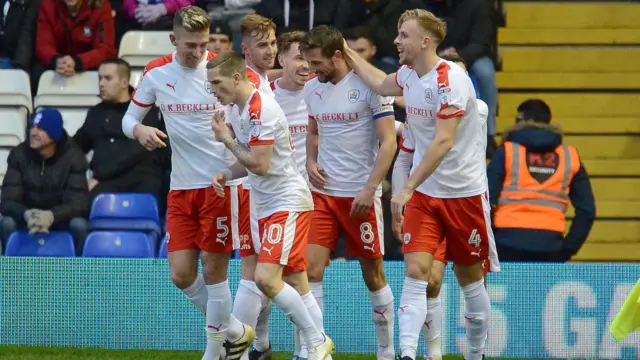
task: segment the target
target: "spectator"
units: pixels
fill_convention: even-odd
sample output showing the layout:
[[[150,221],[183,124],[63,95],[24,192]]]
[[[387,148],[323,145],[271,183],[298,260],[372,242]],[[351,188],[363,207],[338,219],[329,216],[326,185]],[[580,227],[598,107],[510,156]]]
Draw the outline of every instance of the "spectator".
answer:
[[[321,25],[332,25],[338,28],[342,28],[341,24],[337,24],[335,20],[343,18],[340,14],[341,8],[347,4],[338,0],[296,0],[263,0],[256,7],[257,13],[270,19],[275,23],[279,33],[297,30],[307,31],[316,26]]]
[[[141,146],[137,140],[129,139],[122,131],[122,120],[131,100],[131,89],[129,84],[131,69],[126,61],[117,58],[105,61],[99,68],[99,86],[102,102],[89,109],[84,123],[72,138],[84,153],[93,152],[90,168],[92,172],[92,177],[89,181],[89,188],[92,198],[101,193],[135,192],[140,193],[152,193],[157,199],[161,196],[162,184],[162,160],[161,156],[166,155],[164,151],[149,152]],[[162,127],[158,109],[154,106],[147,114],[143,120],[144,125],[156,127]]]
[[[547,104],[540,100],[527,100],[519,106],[515,125],[503,134],[503,145],[497,150],[488,167],[490,203],[495,206],[494,231],[500,261],[566,261],[576,254],[587,238],[595,217],[595,202],[588,175],[574,147],[562,144],[562,133],[560,128],[550,124],[551,112]],[[565,213],[570,202],[575,207],[575,215],[570,230],[565,238]]]
[[[492,48],[495,44],[494,27],[492,18],[491,3],[486,0],[434,0],[429,3],[429,9],[437,15],[445,20],[447,24],[447,35],[439,46],[439,56],[458,54],[464,61],[470,74],[477,80],[478,89],[480,97],[487,105],[489,109],[489,113],[487,121],[487,133],[488,137],[487,154],[489,159],[495,150],[496,120],[496,115],[498,95],[496,81],[496,72]]]
[[[36,22],[41,0],[28,0],[22,1],[2,0],[0,3],[0,68],[17,68],[25,71],[30,72],[32,65],[35,44]]]
[[[37,88],[37,82],[41,74],[46,70],[54,70],[61,75],[68,76],[87,70],[95,70],[104,60],[116,56],[114,23],[111,6],[108,0],[43,0],[39,11],[38,18],[36,45],[36,56],[39,63],[35,67],[33,76],[36,82],[33,88]]]
[[[1,236],[4,247],[10,234],[17,229],[28,229],[31,234],[46,232],[53,230],[68,230],[75,240],[77,253],[80,253],[89,227],[86,217],[89,209],[89,194],[86,181],[87,163],[84,156],[64,130],[62,117],[59,111],[54,109],[46,109],[34,115],[29,139],[11,150],[8,159],[7,171],[3,181],[0,199],[0,211],[4,217],[0,221]]]
[[[379,69],[388,74],[394,73],[397,69],[397,67],[387,62],[382,62],[376,57],[377,51],[377,47],[374,42],[368,27],[364,26],[360,26],[348,30],[344,32],[344,37],[349,47],[354,50],[363,58]]]
[[[380,60],[391,64],[397,66],[398,62],[397,57],[397,50],[394,40],[397,36],[397,26],[400,15],[406,10],[415,6],[416,0],[355,0],[341,4],[340,13],[340,19],[336,21],[339,29],[344,22],[344,28],[353,28],[359,26],[365,26],[371,30],[371,36],[374,42],[377,46],[376,54]],[[343,22],[342,16],[346,19]]]
[[[170,31],[173,27],[173,14],[183,8],[195,4],[195,0],[123,0],[122,5],[122,11],[125,18],[127,30],[165,30]]]
[[[232,31],[227,22],[223,21],[212,21],[210,27],[210,32],[209,39],[208,50],[219,54],[220,53],[232,50],[233,46],[233,36]]]

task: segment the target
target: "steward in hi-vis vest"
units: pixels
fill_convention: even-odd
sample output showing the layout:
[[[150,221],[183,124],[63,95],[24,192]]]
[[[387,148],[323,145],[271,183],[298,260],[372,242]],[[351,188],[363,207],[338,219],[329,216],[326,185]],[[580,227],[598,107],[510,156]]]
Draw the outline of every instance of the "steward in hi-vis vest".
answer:
[[[595,202],[588,175],[574,147],[562,144],[562,132],[560,127],[550,124],[551,114],[549,107],[542,100],[527,100],[519,106],[516,124],[504,132],[502,145],[494,155],[488,167],[489,194],[493,210],[493,227],[500,261],[566,261],[576,254],[588,236],[595,217]],[[566,237],[566,213],[571,203],[575,209],[575,216]]]

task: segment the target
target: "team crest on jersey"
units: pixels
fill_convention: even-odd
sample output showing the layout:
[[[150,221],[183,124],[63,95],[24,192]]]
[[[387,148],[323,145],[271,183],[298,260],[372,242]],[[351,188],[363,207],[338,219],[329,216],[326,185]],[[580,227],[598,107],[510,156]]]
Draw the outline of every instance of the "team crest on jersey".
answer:
[[[411,233],[405,233],[403,239],[405,244],[409,244],[409,243],[411,239]]]
[[[354,103],[358,101],[360,96],[360,91],[357,89],[353,89],[348,92],[348,100],[352,103]]]
[[[428,103],[432,103],[433,99],[433,94],[431,89],[429,88],[428,87],[425,91],[425,101]]]
[[[209,81],[205,80],[204,83],[204,87],[206,92],[212,94],[211,83]]]

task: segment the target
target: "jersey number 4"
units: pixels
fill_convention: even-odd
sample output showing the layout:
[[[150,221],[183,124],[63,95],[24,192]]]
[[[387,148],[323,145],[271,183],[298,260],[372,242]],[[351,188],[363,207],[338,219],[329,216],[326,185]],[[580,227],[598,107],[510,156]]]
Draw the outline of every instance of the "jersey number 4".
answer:
[[[479,247],[481,243],[481,237],[477,230],[478,229],[473,229],[468,240],[468,243],[476,247]]]

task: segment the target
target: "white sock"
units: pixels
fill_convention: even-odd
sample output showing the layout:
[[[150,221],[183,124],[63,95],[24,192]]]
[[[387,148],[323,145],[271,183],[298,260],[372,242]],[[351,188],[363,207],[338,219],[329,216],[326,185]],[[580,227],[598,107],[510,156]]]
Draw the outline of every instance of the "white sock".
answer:
[[[307,310],[311,316],[314,323],[317,329],[322,333],[324,333],[323,319],[323,315],[313,295],[312,296],[311,292],[301,296]]]
[[[401,357],[407,356],[416,360],[416,353],[421,329],[427,314],[426,294],[428,282],[407,277],[406,276],[403,288],[398,312],[398,316],[400,335],[399,337],[400,341]]]
[[[272,310],[272,303],[270,299],[265,296],[262,300],[259,308],[259,315],[257,319],[257,324],[255,328],[256,332],[256,337],[254,341],[254,348],[258,351],[262,352],[267,350],[270,346],[269,331],[269,322],[270,314]]]
[[[482,359],[484,347],[487,336],[488,326],[491,310],[490,300],[486,289],[484,286],[484,278],[476,282],[468,285],[462,288],[465,301],[465,317],[466,327],[467,349],[466,360],[478,360]]]
[[[390,288],[387,284],[385,287],[375,292],[370,292],[370,298],[373,311],[373,320],[375,328],[378,347],[377,360],[394,360],[395,355],[394,350],[394,298]]]
[[[323,288],[323,284],[324,283],[321,282],[317,283],[309,283],[309,287],[314,298],[315,298],[316,302],[322,313],[324,313]]]
[[[205,315],[207,310],[208,292],[202,274],[198,274],[194,282],[190,286],[186,288],[181,290],[196,306]]]
[[[238,287],[233,305],[233,309],[232,313],[239,322],[246,324],[255,329],[258,319],[261,303],[263,298],[266,298],[258,288],[254,282],[246,280],[241,280]],[[241,359],[246,360],[248,359],[248,351],[245,351]]]
[[[289,317],[294,324],[298,326],[306,339],[314,348],[324,342],[324,336],[320,330],[315,325],[313,319],[309,313],[300,295],[289,285],[285,283],[283,289],[273,298],[273,302],[282,310],[285,315]]]
[[[218,360],[223,344],[226,335],[228,331],[231,312],[231,294],[227,281],[224,282],[206,286],[208,297],[206,312],[206,323],[207,345],[203,360]]]
[[[435,298],[427,298],[427,315],[422,329],[422,333],[426,343],[430,356],[441,357],[441,339],[442,313],[441,298],[439,296]]]

